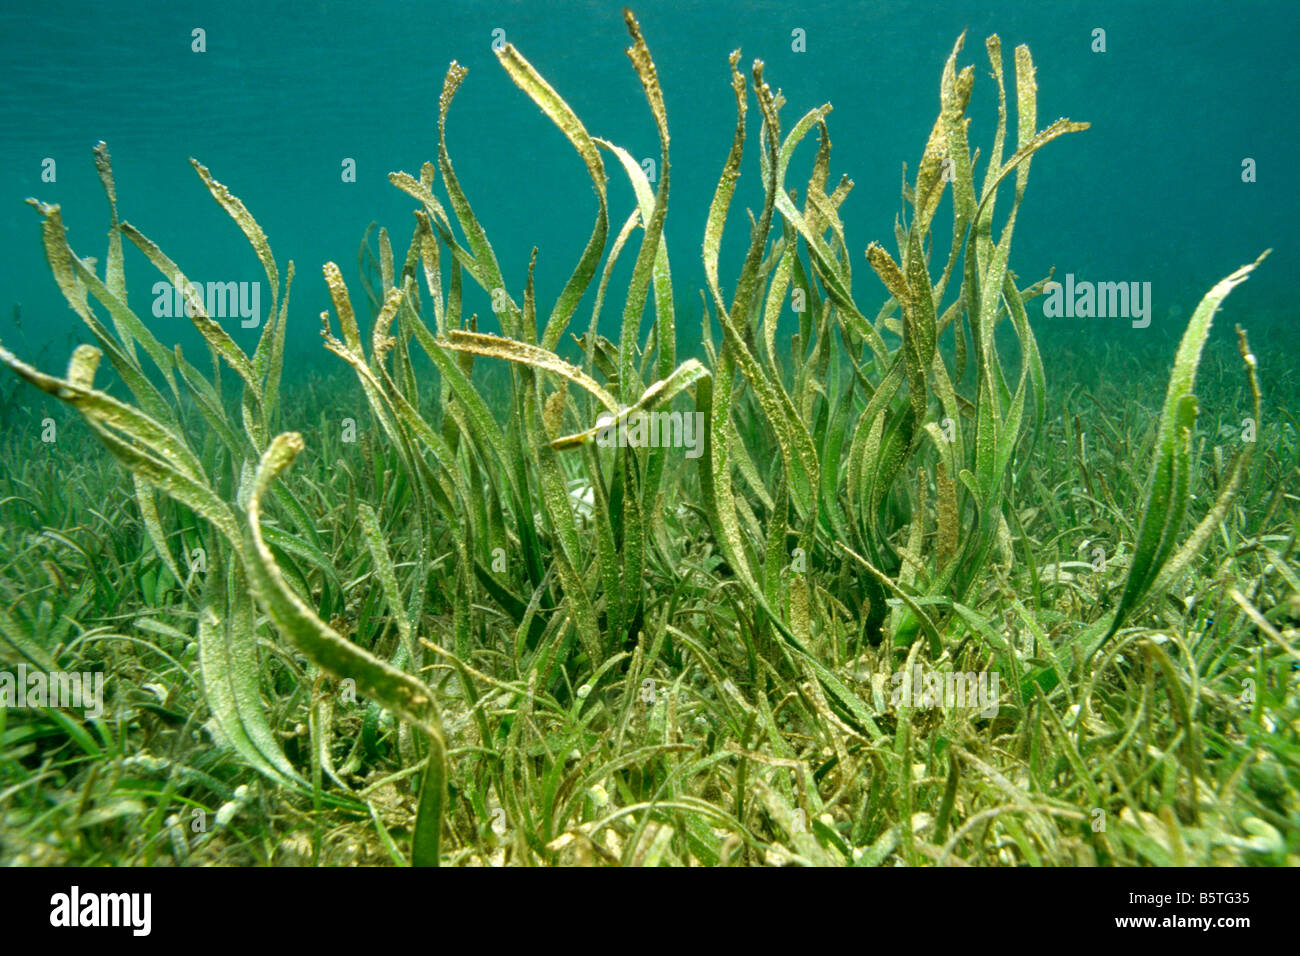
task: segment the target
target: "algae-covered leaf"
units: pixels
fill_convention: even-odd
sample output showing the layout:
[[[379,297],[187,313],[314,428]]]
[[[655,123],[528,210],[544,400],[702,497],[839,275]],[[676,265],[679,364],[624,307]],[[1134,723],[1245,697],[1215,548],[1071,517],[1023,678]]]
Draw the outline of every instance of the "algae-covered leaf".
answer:
[[[1192,391],[1201,356],[1215,313],[1232,290],[1242,283],[1267,255],[1267,251],[1253,263],[1240,268],[1216,284],[1201,301],[1192,316],[1178,348],[1159,423],[1145,494],[1145,502],[1124,590],[1109,628],[1098,647],[1114,636],[1132,610],[1143,601],[1174,547],[1187,508],[1191,442],[1190,435],[1197,416],[1197,400]]]
[[[392,560],[373,508],[361,502],[357,507],[363,534],[375,565],[375,570],[392,614],[397,623],[399,639],[407,654],[407,659],[413,663],[418,660],[412,637],[413,628],[402,599]]]
[[[514,82],[524,90],[570,141],[585,163],[598,198],[598,212],[591,236],[573,273],[565,286],[547,323],[541,341],[542,348],[554,349],[562,337],[564,329],[595,274],[608,235],[608,214],[605,170],[597,147],[581,122],[571,108],[512,45],[507,44],[498,53],[498,58]]]
[[[430,755],[422,792],[412,859],[416,864],[438,865],[442,815],[446,804],[446,753],[436,707],[430,689],[416,678],[401,671],[347,640],[325,622],[289,587],[264,538],[261,525],[262,501],[271,484],[304,448],[301,436],[293,432],[276,436],[260,459],[248,499],[245,539],[249,579],[260,604],[268,610],[278,630],[317,664],[338,676],[355,680],[359,694],[375,699],[424,733],[430,744]]]
[[[454,60],[448,68],[439,102],[439,165],[453,210],[464,233],[473,257],[466,265],[469,272],[490,295],[505,294],[505,283],[499,264],[485,231],[477,219],[455,173],[446,144],[446,120],[452,101],[469,71]],[[498,314],[506,336],[516,337],[522,332],[519,307],[506,295],[505,308]]]
[[[614,397],[579,368],[566,362],[551,351],[513,339],[460,330],[449,330],[446,338],[437,342],[440,346],[458,351],[469,352],[529,366],[554,373],[575,383],[597,398],[606,409],[615,414],[619,413],[619,405]]]
[[[200,610],[197,637],[205,697],[222,734],[251,765],[274,782],[291,787],[306,787],[306,782],[289,763],[270,728],[259,688],[259,672],[252,603],[236,563],[227,572],[219,561],[206,574],[203,605]]]
[[[633,44],[626,52],[639,78],[656,124],[661,150],[659,178],[653,207],[648,216],[642,209],[642,220],[645,232],[634,267],[626,298],[619,347],[619,386],[621,399],[630,401],[636,385],[634,359],[640,340],[640,327],[648,290],[658,272],[657,300],[661,309],[669,307],[663,300],[662,276],[667,260],[661,239],[666,215],[670,180],[669,139],[665,106],[655,66],[639,25],[630,10],[624,8],[624,20]],[[672,331],[666,322],[660,322],[657,330],[660,335],[670,338]],[[661,353],[661,370],[671,366],[672,357],[669,351],[666,363]],[[659,345],[672,349],[671,338]]]
[[[129,223],[124,222],[121,228],[126,237],[143,252],[165,278],[182,290],[186,301],[185,313],[210,346],[239,376],[246,386],[245,397],[251,401],[253,410],[259,419],[247,423],[249,436],[259,448],[263,442],[264,414],[262,395],[262,384],[250,360],[224,328],[207,314],[205,304],[196,286],[184,275],[176,264],[151,240]]]
[[[190,162],[216,201],[235,221],[248,240],[263,265],[270,286],[273,308],[279,297],[279,279],[278,270],[263,230],[242,202],[230,192],[228,188],[214,179],[207,168],[195,159],[191,158]]]
[[[691,359],[679,366],[669,378],[654,383],[645,390],[635,404],[613,417],[603,416],[597,424],[585,431],[560,437],[551,441],[551,447],[557,451],[577,446],[595,439],[602,430],[616,430],[623,427],[632,416],[650,411],[656,406],[670,402],[678,395],[695,384],[701,379],[710,375],[710,371],[697,360]]]

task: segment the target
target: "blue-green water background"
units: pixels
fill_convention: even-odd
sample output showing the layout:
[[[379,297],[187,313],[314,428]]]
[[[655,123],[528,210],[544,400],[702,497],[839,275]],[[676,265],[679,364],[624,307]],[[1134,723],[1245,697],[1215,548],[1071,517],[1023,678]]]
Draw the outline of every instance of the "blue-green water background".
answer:
[[[569,102],[590,130],[642,157],[659,156],[654,127],[629,61],[620,4],[604,2],[492,3],[179,3],[15,4],[0,9],[0,340],[26,354],[54,341],[44,367],[60,370],[68,331],[86,335],[59,295],[43,259],[37,214],[22,202],[27,195],[62,205],[74,250],[103,261],[108,212],[90,150],[102,138],[112,149],[121,214],[159,244],[196,281],[254,281],[263,275],[244,238],[209,196],[186,160],[195,156],[248,205],[262,225],[280,262],[297,262],[288,347],[295,368],[338,363],[319,347],[317,315],[328,303],[320,265],[337,260],[355,290],[357,246],[372,219],[389,229],[400,258],[411,234],[413,201],[390,184],[386,174],[436,158],[437,99],[449,60],[470,68],[449,120],[447,137],[460,180],[494,244],[513,296],[521,302],[529,252],[538,246],[537,286],[544,314],[566,281],[590,233],[596,203],[585,169],[564,138],[503,72],[491,48],[495,29],[516,46]],[[970,28],[960,62],[977,66],[970,141],[988,154],[997,103],[982,40],[994,31],[1002,38],[1010,86],[1015,45],[1029,44],[1038,69],[1040,128],[1061,115],[1092,122],[1092,129],[1052,143],[1036,157],[1011,259],[1022,284],[1054,268],[1093,281],[1151,281],[1154,300],[1151,330],[1132,330],[1125,320],[1051,320],[1030,309],[1045,344],[1068,322],[1073,342],[1178,334],[1198,297],[1218,279],[1271,245],[1274,256],[1230,302],[1229,317],[1275,342],[1295,343],[1296,189],[1299,3],[1033,3],[985,2],[641,3],[635,8],[659,70],[672,134],[672,194],[667,225],[685,352],[697,343],[703,221],[735,127],[726,56],[735,48],[765,61],[768,83],[784,92],[783,126],[829,100],[833,182],[846,173],[857,183],[842,212],[854,259],[854,290],[870,314],[885,294],[860,253],[874,239],[892,249],[902,162],[914,169],[936,114],[940,71],[957,35]],[[752,109],[744,172],[724,251],[724,275],[734,276],[749,236],[742,207],[758,205],[757,111]],[[127,279],[135,311],[149,317],[156,271],[128,244]],[[612,235],[633,206],[621,171],[609,158]],[[198,339],[185,319],[150,320],[161,339],[198,350]],[[810,136],[792,163],[788,183],[803,192],[816,146]],[[612,334],[623,306],[613,292],[604,323]],[[341,162],[356,159],[358,182],[342,182]],[[191,52],[193,28],[206,30],[207,52]],[[1242,183],[1241,163],[1254,158],[1259,181]],[[1107,52],[1091,51],[1094,28],[1106,30]],[[233,335],[251,349],[255,334],[229,322]],[[57,163],[57,182],[40,180],[45,158]],[[591,292],[574,320],[580,332],[590,317]],[[791,50],[795,28],[806,31],[807,52]],[[22,302],[22,333],[11,322],[14,302]]]

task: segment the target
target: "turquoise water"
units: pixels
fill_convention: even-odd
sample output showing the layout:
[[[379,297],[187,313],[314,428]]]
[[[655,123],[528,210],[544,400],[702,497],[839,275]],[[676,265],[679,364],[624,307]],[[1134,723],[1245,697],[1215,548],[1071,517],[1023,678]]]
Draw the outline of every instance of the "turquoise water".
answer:
[[[414,202],[387,182],[387,173],[436,159],[437,98],[449,60],[471,70],[450,114],[447,137],[458,174],[493,243],[515,300],[521,300],[530,250],[538,246],[538,298],[546,310],[567,279],[590,233],[596,203],[584,167],[562,136],[509,80],[491,49],[497,37],[513,43],[570,103],[591,132],[624,146],[637,158],[659,156],[654,127],[630,63],[619,3],[276,3],[235,0],[220,4],[6,4],[0,12],[0,339],[26,356],[53,340],[46,368],[62,367],[66,334],[85,335],[51,280],[39,241],[39,216],[22,203],[27,195],[62,204],[74,250],[102,261],[108,218],[90,152],[98,139],[111,146],[122,215],[159,244],[194,280],[257,281],[262,272],[239,231],[214,204],[187,161],[195,156],[249,206],[281,261],[297,263],[287,348],[301,362],[336,363],[319,348],[317,314],[328,305],[320,264],[337,260],[355,290],[357,245],[372,219],[389,229],[400,257],[410,237]],[[1298,251],[1294,159],[1300,152],[1297,108],[1300,2],[1266,3],[644,3],[634,8],[659,69],[672,133],[672,189],[667,226],[676,290],[686,314],[678,323],[684,350],[698,338],[699,253],[707,209],[732,136],[735,110],[726,67],[729,50],[766,61],[766,79],[785,94],[784,128],[821,102],[831,101],[832,181],[847,173],[857,184],[843,209],[859,301],[874,306],[885,294],[860,252],[874,239],[892,248],[902,163],[914,169],[937,111],[940,70],[958,34],[969,28],[960,62],[977,66],[970,141],[988,151],[997,104],[982,41],[992,31],[1001,35],[1010,84],[1013,47],[1029,44],[1038,70],[1040,128],[1062,114],[1094,125],[1048,146],[1036,158],[1011,260],[1023,286],[1051,269],[1095,282],[1151,282],[1152,325],[1137,331],[1122,320],[1031,317],[1048,345],[1055,329],[1083,337],[1178,334],[1198,297],[1218,279],[1270,246],[1274,257],[1232,298],[1229,317],[1275,343],[1296,341],[1292,286]],[[732,277],[748,236],[741,207],[758,203],[757,116],[751,96],[750,141],[723,257]],[[157,272],[128,246],[127,279],[136,312],[148,316]],[[612,236],[633,205],[626,179],[609,159]],[[789,183],[802,193],[816,146],[809,136],[790,167]],[[198,343],[183,318],[151,322],[164,342]],[[1241,182],[1244,159],[1256,161],[1257,182]],[[342,181],[343,160],[356,160],[357,182]],[[191,51],[194,28],[205,30],[206,52]],[[231,333],[250,347],[255,334],[231,322]],[[1106,30],[1106,53],[1092,51],[1096,28]],[[22,334],[11,323],[12,303],[21,303]],[[804,30],[806,52],[792,50],[794,30]],[[611,334],[622,301],[604,310]],[[574,321],[584,328],[594,289]],[[487,313],[486,299],[470,298],[468,308]]]

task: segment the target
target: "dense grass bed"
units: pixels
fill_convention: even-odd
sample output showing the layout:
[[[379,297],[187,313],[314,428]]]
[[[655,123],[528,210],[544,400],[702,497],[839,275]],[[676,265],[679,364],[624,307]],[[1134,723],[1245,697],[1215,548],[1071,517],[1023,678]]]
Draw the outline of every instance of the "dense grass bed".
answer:
[[[662,241],[672,170],[666,117],[650,52],[629,14],[630,55],[663,147],[654,183],[628,153],[593,136],[513,46],[498,53],[507,74],[561,129],[592,176],[596,214],[591,239],[556,303],[507,286],[441,139],[437,161],[390,179],[416,202],[416,228],[404,249],[386,229],[366,234],[352,290],[333,262],[323,268],[333,306],[321,331],[336,373],[284,372],[285,328],[314,324],[289,303],[294,267],[278,261],[251,213],[197,162],[198,176],[250,240],[273,304],[251,355],[191,297],[190,318],[210,352],[199,361],[164,347],[128,303],[122,239],[143,253],[142,289],[182,270],[118,213],[107,146],[94,154],[112,209],[107,255],[72,252],[57,207],[37,203],[53,275],[93,341],[62,355],[22,355],[7,335],[0,358],[16,375],[0,390],[0,672],[103,675],[102,714],[61,706],[0,707],[0,860],[7,864],[900,865],[1293,865],[1299,860],[1297,460],[1296,376],[1211,320],[1255,266],[1226,262],[1177,341],[1139,335],[1086,351],[1064,333],[1040,349],[1034,331],[1048,277],[1026,284],[1009,268],[1017,211],[1042,147],[1087,125],[1062,119],[1039,128],[1031,54],[985,41],[999,104],[996,139],[973,150],[964,116],[976,73],[957,43],[941,77],[942,111],[907,183],[893,238],[863,248],[844,236],[838,212],[853,183],[830,181],[826,106],[783,125],[780,96],[732,58],[738,126],[709,209],[673,209],[702,223],[704,290],[673,286],[697,253]],[[762,189],[750,213],[730,208],[743,156]],[[749,240],[738,274],[720,274],[726,225]],[[628,176],[638,208],[609,211],[605,182]],[[797,184],[790,160],[803,139],[818,142],[812,169]],[[465,71],[452,64],[439,108],[441,134]],[[646,413],[667,442],[610,440],[639,434]],[[482,293],[496,313],[479,321],[463,303]],[[611,282],[618,261],[632,264],[626,289]]]

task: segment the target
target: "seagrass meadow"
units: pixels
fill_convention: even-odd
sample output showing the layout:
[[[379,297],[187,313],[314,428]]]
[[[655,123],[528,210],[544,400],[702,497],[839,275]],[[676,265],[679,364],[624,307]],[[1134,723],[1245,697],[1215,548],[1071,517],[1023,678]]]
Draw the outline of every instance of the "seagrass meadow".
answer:
[[[904,170],[898,214],[869,241],[847,235],[841,214],[855,183],[832,173],[830,105],[793,113],[760,61],[700,65],[699,82],[731,84],[736,111],[710,203],[671,207],[703,244],[673,247],[665,227],[675,166],[661,76],[637,19],[626,13],[629,58],[660,148],[650,162],[589,130],[566,99],[511,42],[495,51],[501,70],[566,139],[593,189],[591,237],[554,283],[557,257],[535,249],[523,283],[511,283],[457,173],[493,144],[469,138],[448,149],[466,69],[452,62],[436,106],[437,156],[388,180],[413,207],[413,221],[366,231],[355,266],[281,259],[251,209],[197,159],[192,167],[217,206],[195,231],[239,229],[259,264],[264,319],[252,348],[241,346],[201,285],[119,209],[117,190],[133,173],[100,142],[91,158],[108,201],[108,248],[85,248],[57,204],[31,199],[53,280],[81,326],[73,341],[28,344],[17,311],[1,334],[0,659],[10,706],[0,707],[0,861],[23,865],[1285,865],[1300,862],[1300,596],[1297,377],[1274,347],[1251,351],[1249,315],[1232,314],[1233,290],[1279,261],[1223,259],[1172,341],[1037,341],[1040,307],[1060,286],[1014,272],[1018,214],[1035,201],[1030,174],[1091,135],[1087,121],[1041,118],[1030,49],[958,37],[939,72],[937,117]],[[286,331],[318,325],[296,302],[308,284],[328,291],[319,334],[331,361],[296,374],[286,361]],[[161,280],[200,348],[164,345],[144,299]],[[57,706],[58,675],[102,674],[102,706]],[[991,109],[976,144],[969,115],[976,86]],[[613,179],[630,184],[631,208],[614,208]]]

